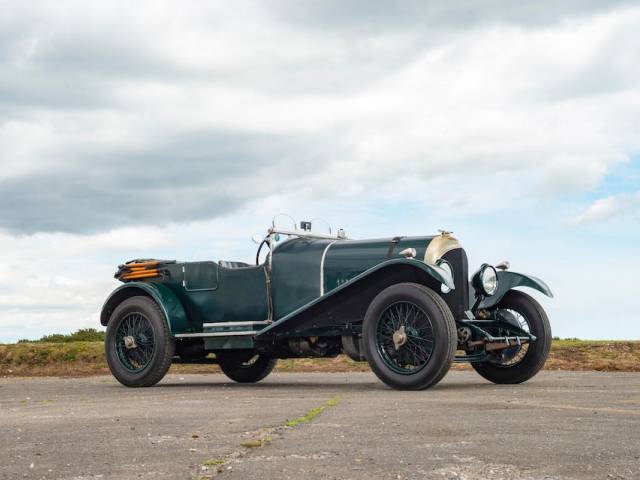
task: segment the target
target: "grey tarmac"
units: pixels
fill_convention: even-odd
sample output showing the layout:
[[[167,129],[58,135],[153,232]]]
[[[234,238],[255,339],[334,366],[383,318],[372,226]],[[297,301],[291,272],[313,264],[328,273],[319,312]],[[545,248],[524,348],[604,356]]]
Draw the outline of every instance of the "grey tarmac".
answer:
[[[543,372],[526,384],[511,386],[492,385],[470,371],[453,371],[434,389],[420,392],[393,391],[383,385],[370,373],[277,373],[254,385],[233,384],[220,375],[168,375],[156,388],[126,389],[110,377],[68,378],[0,378],[0,479],[9,479],[249,479],[301,479],[310,478],[345,479],[559,479],[640,479],[640,373]],[[293,427],[285,427],[287,420],[302,417],[317,407],[324,407],[321,413]],[[262,445],[252,449],[242,445]]]

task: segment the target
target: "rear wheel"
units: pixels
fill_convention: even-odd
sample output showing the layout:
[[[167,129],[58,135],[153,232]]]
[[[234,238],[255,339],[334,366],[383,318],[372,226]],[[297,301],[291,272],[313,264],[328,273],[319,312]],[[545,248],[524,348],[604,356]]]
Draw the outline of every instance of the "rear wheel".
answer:
[[[409,283],[400,283],[387,288],[377,295],[367,310],[363,325],[363,333],[365,356],[373,372],[386,384],[396,389],[417,390],[429,388],[441,380],[449,369],[454,358],[457,342],[455,321],[449,308],[443,300],[432,290],[419,284]]]
[[[501,384],[514,384],[521,383],[535,376],[544,365],[550,350],[552,338],[551,329],[547,315],[539,303],[532,297],[520,291],[510,290],[499,303],[497,307],[504,312],[504,316],[509,319],[522,329],[531,333],[536,337],[535,341],[494,353],[489,361],[472,363],[472,367],[484,378],[494,383]],[[499,337],[502,332],[489,332]]]
[[[112,373],[119,382],[128,387],[146,387],[154,385],[162,379],[170,367],[174,351],[174,342],[170,335],[163,313],[153,300],[144,296],[135,296],[127,299],[117,306],[110,318],[107,329],[105,341],[105,351],[107,362]]]
[[[270,358],[252,351],[246,352],[239,352],[229,351],[217,355],[219,365],[224,374],[231,379],[240,383],[254,383],[263,379],[272,372],[277,362],[277,359]]]

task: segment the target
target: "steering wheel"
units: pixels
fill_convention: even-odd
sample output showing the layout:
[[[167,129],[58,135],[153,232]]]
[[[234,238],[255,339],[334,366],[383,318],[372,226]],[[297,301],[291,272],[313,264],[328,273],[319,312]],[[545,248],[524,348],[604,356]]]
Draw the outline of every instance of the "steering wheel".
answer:
[[[262,249],[266,244],[267,248],[269,248],[269,242],[267,238],[265,238],[259,245],[256,255],[256,265],[260,265],[259,258],[260,258],[260,254]]]

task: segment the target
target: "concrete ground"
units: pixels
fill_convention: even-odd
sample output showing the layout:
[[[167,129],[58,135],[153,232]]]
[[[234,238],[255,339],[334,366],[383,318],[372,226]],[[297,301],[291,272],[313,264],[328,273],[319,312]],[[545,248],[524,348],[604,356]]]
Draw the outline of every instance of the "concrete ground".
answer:
[[[450,372],[443,382],[431,390],[420,392],[399,392],[383,387],[372,374],[274,374],[258,385],[233,385],[220,375],[170,375],[154,389],[125,389],[109,377],[70,379],[44,378],[0,379],[0,479],[36,478],[57,479],[187,479],[217,477],[223,479],[315,478],[356,479],[529,479],[640,478],[640,374],[581,372],[543,372],[526,384],[515,386],[491,385],[472,372]],[[294,427],[284,427],[287,420],[303,416],[320,405],[326,408],[316,417]],[[252,449],[244,445],[263,445]]]

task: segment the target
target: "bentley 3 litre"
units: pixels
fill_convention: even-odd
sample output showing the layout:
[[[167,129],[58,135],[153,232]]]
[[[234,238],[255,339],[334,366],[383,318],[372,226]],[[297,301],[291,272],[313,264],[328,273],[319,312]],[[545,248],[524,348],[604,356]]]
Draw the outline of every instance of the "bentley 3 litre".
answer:
[[[469,278],[467,256],[459,241],[446,230],[435,236],[403,237],[362,240],[349,240],[341,229],[337,235],[313,233],[310,222],[284,230],[273,225],[264,237],[258,237],[259,246],[255,265],[228,261],[179,262],[171,260],[133,260],[120,266],[115,277],[124,283],[108,297],[101,311],[101,323],[108,328],[105,342],[108,365],[116,379],[128,387],[150,387],[162,379],[172,363],[216,363],[227,376],[236,382],[256,382],[267,376],[280,358],[331,357],[343,353],[356,361],[366,361],[379,379],[393,388],[415,390],[430,388],[441,380],[454,362],[469,362],[480,375],[495,383],[521,383],[533,377],[544,365],[552,342],[548,318],[538,301],[515,287],[529,287],[552,297],[549,287],[536,277],[510,271],[508,261],[494,266],[485,263]]]

